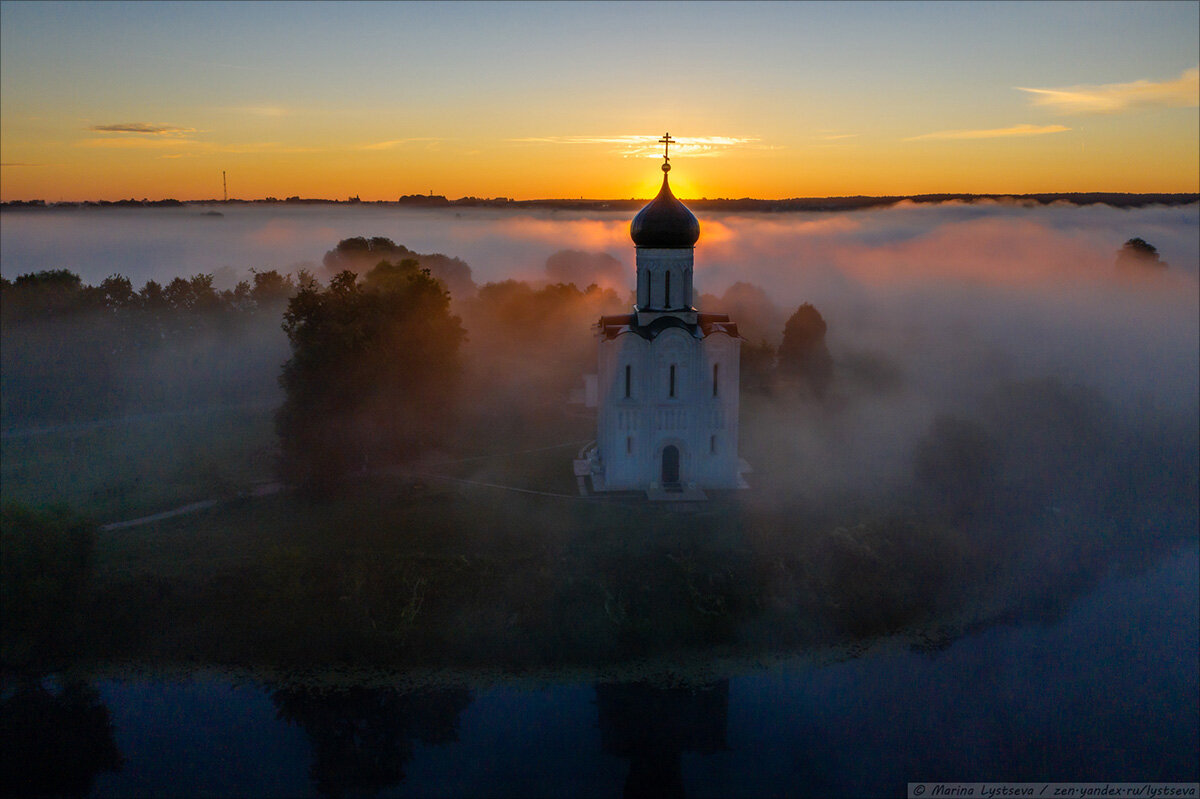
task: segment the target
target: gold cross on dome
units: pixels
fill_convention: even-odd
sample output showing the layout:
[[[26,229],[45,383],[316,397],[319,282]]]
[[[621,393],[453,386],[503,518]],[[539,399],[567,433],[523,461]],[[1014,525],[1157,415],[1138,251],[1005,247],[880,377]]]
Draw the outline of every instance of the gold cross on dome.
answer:
[[[675,143],[675,140],[671,139],[670,134],[666,133],[662,139],[658,140],[659,142],[664,144],[664,159],[669,161],[669,146],[671,143]]]

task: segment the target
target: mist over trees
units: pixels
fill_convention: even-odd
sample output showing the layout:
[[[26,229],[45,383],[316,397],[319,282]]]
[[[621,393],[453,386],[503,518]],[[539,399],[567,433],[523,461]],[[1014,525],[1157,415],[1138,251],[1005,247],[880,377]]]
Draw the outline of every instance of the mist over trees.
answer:
[[[547,257],[545,264],[545,271],[548,278],[554,283],[571,284],[583,288],[593,285],[622,292],[627,291],[632,284],[633,278],[629,271],[622,263],[607,252],[590,252],[571,249],[562,249]]]
[[[895,290],[888,281],[853,295],[796,282],[790,295],[746,266],[726,291],[700,296],[701,310],[730,313],[742,331],[741,451],[752,466],[751,490],[713,502],[682,527],[674,509],[576,499],[567,454],[596,430],[588,410],[567,400],[596,363],[594,324],[600,315],[629,311],[631,279],[608,289],[621,264],[611,254],[548,248],[508,278],[470,285],[461,297],[390,238],[343,239],[327,263],[356,265],[330,276],[259,274],[224,292],[207,273],[135,286],[117,275],[92,288],[72,272],[35,274],[4,284],[4,371],[6,428],[17,400],[46,420],[74,419],[102,408],[189,407],[217,400],[240,401],[269,383],[277,437],[264,411],[252,423],[272,449],[246,469],[269,481],[277,443],[281,478],[301,491],[223,505],[212,516],[230,529],[194,516],[188,546],[209,547],[214,573],[141,581],[108,574],[97,604],[96,651],[206,651],[233,661],[256,652],[279,658],[488,659],[621,658],[681,645],[747,643],[771,648],[902,631],[963,610],[965,582],[1002,573],[1013,606],[1038,609],[1063,574],[1080,587],[1112,564],[1195,534],[1197,470],[1194,398],[1173,388],[1195,369],[1175,295],[1127,292],[1112,276],[1110,244],[1097,264],[1108,284],[1087,284],[1094,294],[1023,285],[1007,294],[992,284]],[[1072,371],[1040,357],[1052,345],[1072,367],[1093,362],[1120,381],[1145,367],[1147,402],[1126,405],[1085,367]],[[177,503],[249,493],[232,481],[170,497]],[[340,483],[345,501],[314,510],[292,497],[320,495]],[[1123,351],[1065,334],[1077,328],[1127,346]],[[165,501],[134,514],[110,503],[107,521],[173,507]],[[196,427],[205,440],[232,435],[205,420]],[[168,618],[179,622],[181,637],[169,640],[159,629]],[[152,387],[170,379],[180,387],[156,400]],[[245,559],[220,559],[244,545],[261,547]],[[135,530],[126,545],[156,548]],[[170,420],[157,428],[168,439],[179,433]],[[64,435],[62,463],[76,464]],[[1026,331],[1050,317],[1059,327]],[[250,371],[242,384],[220,377]]]
[[[738,324],[740,333],[747,342],[766,343],[778,348],[785,324],[785,313],[761,286],[744,280],[737,280],[721,294],[701,293],[698,304],[699,310],[726,313]]]
[[[472,270],[465,261],[439,253],[420,254],[385,237],[375,236],[370,238],[358,237],[344,239],[324,255],[322,262],[327,275],[333,277],[346,270],[359,275],[367,273],[382,261],[397,263],[411,259],[416,261],[419,268],[429,270],[430,275],[441,282],[455,300],[465,299],[475,293],[476,285],[472,277]]]
[[[69,422],[130,413],[171,410],[265,398],[275,392],[261,369],[278,367],[278,316],[295,288],[293,278],[272,270],[253,273],[230,290],[216,290],[211,273],[174,278],[164,285],[151,279],[138,291],[126,277],[115,273],[95,286],[85,284],[78,275],[64,268],[21,275],[13,281],[0,280],[0,326],[5,342],[0,354],[0,399],[4,426]]]
[[[825,342],[827,325],[820,312],[809,303],[805,303],[789,318],[784,328],[782,341],[778,353],[778,369],[783,378],[801,383],[818,399],[825,395],[833,379],[833,361]]]
[[[1117,253],[1116,266],[1117,272],[1132,275],[1157,272],[1168,268],[1168,264],[1160,258],[1157,248],[1140,237],[1135,237],[1126,241]]]
[[[582,290],[574,283],[553,283],[537,287],[524,281],[508,280],[482,285],[477,296],[462,305],[462,315],[471,336],[465,349],[473,389],[488,401],[474,402],[472,412],[514,431],[550,413],[558,416],[572,389],[582,386],[582,375],[595,369],[596,356],[593,326],[602,314],[619,312],[627,307],[620,294],[593,284]]]

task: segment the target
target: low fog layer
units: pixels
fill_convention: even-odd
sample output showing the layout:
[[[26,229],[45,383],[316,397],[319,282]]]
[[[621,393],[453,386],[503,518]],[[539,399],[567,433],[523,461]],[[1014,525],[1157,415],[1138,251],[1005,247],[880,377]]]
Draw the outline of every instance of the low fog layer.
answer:
[[[627,215],[516,214],[493,211],[398,211],[378,208],[237,208],[216,219],[193,209],[5,214],[4,275],[65,267],[95,286],[111,272],[129,276],[134,290],[147,280],[213,273],[218,290],[271,269],[308,271],[288,286],[307,285],[291,309],[332,310],[335,335],[310,339],[335,357],[288,389],[288,401],[305,398],[292,431],[325,430],[349,482],[386,480],[390,513],[438,511],[432,527],[397,520],[409,536],[453,534],[451,549],[532,547],[546,557],[544,575],[560,574],[561,557],[576,557],[580,585],[601,586],[590,598],[560,592],[558,583],[531,584],[594,622],[569,646],[574,656],[611,654],[614,637],[633,630],[632,642],[711,640],[665,613],[700,583],[710,587],[725,619],[758,619],[738,635],[773,646],[788,639],[798,618],[863,637],[900,628],[944,610],[962,614],[978,585],[994,619],[1069,598],[1116,564],[1135,564],[1197,534],[1200,207],[1131,210],[954,203],[835,214],[702,215],[695,284],[702,309],[731,313],[744,336],[740,450],[753,469],[736,502],[714,502],[686,528],[661,522],[662,508],[643,503],[600,505],[575,501],[571,457],[594,431],[594,414],[568,401],[597,363],[593,325],[600,314],[628,310],[634,277]],[[289,354],[281,295],[263,304],[235,292],[212,294],[212,313],[175,302],[158,317],[143,303],[45,318],[4,316],[4,431],[74,421],[82,399],[111,415],[246,404],[278,408],[280,367]],[[458,463],[452,478],[556,494],[556,510],[520,510],[522,501],[434,493],[375,469],[395,462],[421,469]],[[422,267],[451,286],[449,302],[432,286],[437,314],[421,316],[398,293],[339,303],[320,294],[359,298],[354,285],[390,280]],[[647,546],[634,552],[596,544],[578,518],[594,510],[612,514],[595,524],[600,536],[633,534]],[[1137,236],[1157,247],[1162,263],[1118,269],[1118,249]],[[435,434],[389,461],[388,436],[410,425]],[[372,517],[370,523],[339,526],[339,535],[391,535],[397,528]],[[795,316],[820,339],[799,347],[783,331]],[[349,356],[325,343],[372,341],[369,357]],[[819,379],[786,356],[790,351],[819,355]],[[435,638],[446,618],[424,609],[418,626]],[[488,628],[505,645],[507,607]],[[538,570],[491,571],[509,584]],[[318,608],[332,604],[319,592],[303,595]],[[330,570],[330,596],[346,595]],[[458,575],[475,598],[479,579]],[[427,376],[419,396],[405,380]],[[341,393],[338,402],[322,403],[330,385]],[[605,591],[634,604],[605,602]]]
[[[986,201],[975,203],[911,204],[855,212],[701,215],[702,234],[696,253],[696,287],[705,310],[730,312],[749,341],[778,345],[784,322],[800,303],[812,303],[824,317],[843,395],[865,380],[892,386],[885,394],[862,393],[879,405],[852,424],[847,450],[862,436],[898,442],[897,413],[921,429],[938,412],[970,404],[999,381],[1048,376],[1094,388],[1121,408],[1187,413],[1197,405],[1200,207],[1031,206]],[[596,312],[623,309],[634,280],[627,212],[512,212],[484,209],[282,206],[222,207],[222,217],[204,216],[203,208],[5,212],[0,267],[5,278],[45,269],[68,268],[93,286],[114,273],[130,278],[134,286],[201,273],[214,274],[216,288],[230,288],[252,270],[294,272],[305,267],[326,282],[333,273],[326,254],[344,237],[383,236],[422,256],[424,266],[454,266],[454,307],[468,330],[468,353],[499,362],[536,361],[503,345],[472,288],[514,279],[537,286],[552,282],[597,283],[614,294],[558,309],[551,317],[524,320],[523,344],[553,355],[556,385],[594,369],[590,330]],[[1120,244],[1136,235],[1154,244],[1169,268],[1144,280],[1122,279],[1113,267]],[[254,337],[257,350],[276,332],[270,324]],[[565,373],[578,358],[577,374]]]
[[[631,213],[558,211],[515,212],[480,208],[406,209],[368,205],[313,206],[253,205],[220,207],[221,217],[203,215],[207,207],[59,210],[48,212],[3,211],[4,236],[0,241],[0,274],[7,278],[43,269],[70,268],[92,285],[117,272],[141,286],[148,278],[164,282],[175,276],[251,269],[291,271],[298,265],[319,268],[323,254],[342,238],[382,235],[419,253],[443,253],[470,263],[476,283],[541,276],[546,258],[561,249],[608,253],[632,270],[633,252],[628,232]],[[893,271],[909,273],[912,263],[891,261],[891,254],[942,242],[968,244],[980,233],[989,241],[1022,231],[1035,237],[1024,244],[1019,238],[985,255],[1005,265],[1005,278],[1039,272],[1037,266],[1052,266],[1055,273],[1090,267],[1086,262],[1039,260],[1036,266],[1018,263],[1028,248],[1052,241],[1056,252],[1078,253],[1102,259],[1106,270],[1117,246],[1137,235],[1156,245],[1172,269],[1196,275],[1200,264],[1200,243],[1196,235],[1200,205],[1133,209],[1062,204],[1036,207],[983,200],[975,203],[901,204],[894,207],[835,213],[699,214],[703,231],[696,255],[703,291],[719,291],[739,280],[761,283],[794,273],[779,299],[788,304],[803,300],[799,293],[838,278],[854,283]],[[960,260],[954,252],[929,267]]]

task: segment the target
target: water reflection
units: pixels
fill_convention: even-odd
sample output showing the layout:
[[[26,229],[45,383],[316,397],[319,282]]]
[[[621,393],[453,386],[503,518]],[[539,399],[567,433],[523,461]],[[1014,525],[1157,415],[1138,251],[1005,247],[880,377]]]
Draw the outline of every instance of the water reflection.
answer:
[[[317,792],[324,797],[373,796],[404,781],[404,766],[412,759],[414,740],[431,745],[443,745],[458,741],[460,714],[471,704],[473,697],[469,689],[457,688],[404,692],[393,689],[357,687],[337,689],[304,686],[275,689],[271,697],[277,709],[277,717],[304,730],[312,744],[312,761],[309,772]]]
[[[85,796],[91,792],[98,773],[120,771],[122,759],[115,742],[110,714],[95,688],[82,682],[70,682],[60,686],[30,678],[0,682],[0,796]]]
[[[525,680],[446,683],[426,692],[366,685],[336,691],[267,678],[197,672],[189,676],[0,681],[0,795],[101,795],[294,796],[305,795],[520,796],[869,795],[902,794],[907,780],[979,778],[990,780],[1195,780],[1197,766],[1197,590],[1200,555],[1193,542],[1142,574],[1112,577],[1052,614],[1039,604],[950,642],[939,636],[915,654],[899,638],[832,663],[789,659],[767,668],[731,662],[726,669],[698,654],[696,680],[730,677],[695,688],[667,688],[643,681],[653,670],[644,662],[599,678],[570,672],[533,687]],[[689,661],[671,660],[671,673],[682,674]]]
[[[684,797],[681,756],[685,752],[708,754],[728,749],[726,738],[729,691],[728,679],[701,686],[662,688],[643,683],[596,684],[597,707],[603,748],[606,753],[629,758],[631,762],[624,789],[624,797]]]

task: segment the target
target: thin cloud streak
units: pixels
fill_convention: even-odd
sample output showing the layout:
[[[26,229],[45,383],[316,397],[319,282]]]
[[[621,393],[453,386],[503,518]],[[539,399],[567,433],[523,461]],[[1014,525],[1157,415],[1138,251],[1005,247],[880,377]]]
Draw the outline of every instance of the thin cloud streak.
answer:
[[[1051,125],[1037,126],[1029,124],[1021,124],[1005,128],[968,130],[953,130],[939,131],[906,138],[904,141],[931,140],[961,140],[1035,136],[1068,131],[1072,129],[1062,125]]]
[[[1156,82],[1141,80],[1131,82],[1089,86],[1085,85],[1055,89],[1015,87],[1019,90],[1033,95],[1033,106],[1046,107],[1068,114],[1108,114],[1155,106],[1194,108],[1200,105],[1200,66],[1186,70],[1175,80]]]
[[[660,158],[663,151],[655,136],[641,135],[622,135],[618,136],[558,136],[517,138],[508,141],[527,143],[543,143],[577,145],[617,145],[609,151],[625,157],[637,157]],[[710,136],[706,137],[689,137],[673,140],[673,153],[693,157],[713,156],[730,149],[778,149],[770,146],[759,144],[761,140],[755,137]]]
[[[328,148],[287,145],[276,142],[259,142],[225,145],[191,139],[159,138],[100,138],[80,140],[75,146],[85,148],[114,149],[144,149],[163,150],[175,149],[181,152],[162,157],[185,157],[195,155],[220,153],[237,154],[291,154],[325,152]]]
[[[94,125],[88,128],[92,131],[104,133],[130,133],[144,135],[171,136],[179,136],[189,133],[195,132],[195,128],[188,128],[170,125],[163,125],[144,122],[130,122],[102,125]]]
[[[361,145],[356,149],[369,151],[388,150],[408,144],[419,142],[436,142],[442,140],[435,137],[414,137],[382,141]]]

